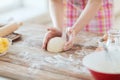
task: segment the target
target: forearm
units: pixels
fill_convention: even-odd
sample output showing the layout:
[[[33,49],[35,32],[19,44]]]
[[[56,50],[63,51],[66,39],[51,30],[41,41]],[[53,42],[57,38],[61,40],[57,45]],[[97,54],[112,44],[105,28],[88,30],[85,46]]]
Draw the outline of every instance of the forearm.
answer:
[[[49,0],[50,11],[50,15],[53,23],[53,26],[62,31],[63,26],[63,22],[64,18],[63,19],[64,15],[64,10],[63,6],[64,8],[63,1],[64,0]]]
[[[88,2],[84,10],[79,17],[73,26],[73,30],[74,30],[77,35],[80,31],[81,30],[85,27],[96,14],[100,7],[102,2],[102,0],[88,0]]]

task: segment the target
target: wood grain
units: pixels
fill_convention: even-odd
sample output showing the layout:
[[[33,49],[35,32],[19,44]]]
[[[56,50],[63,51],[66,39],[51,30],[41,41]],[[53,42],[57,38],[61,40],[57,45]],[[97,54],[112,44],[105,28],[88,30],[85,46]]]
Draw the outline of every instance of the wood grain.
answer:
[[[52,57],[59,54],[60,55],[64,57],[71,55],[75,58],[73,59],[78,59],[82,60],[82,59],[85,55],[78,57],[78,55],[72,53],[80,52],[83,48],[87,51],[88,51],[86,55],[89,54],[89,51],[94,51],[94,49],[88,48],[90,46],[96,46],[93,44],[86,47],[84,44],[85,42],[89,42],[86,40],[81,40],[81,38],[84,39],[84,38],[85,35],[89,35],[88,34],[81,34],[83,37],[83,38],[81,37],[79,36],[77,40],[78,45],[83,45],[81,46],[77,46],[77,47],[72,49],[72,50],[66,52],[60,53],[54,54],[56,53],[50,53],[41,49],[42,43],[43,38],[46,31],[46,27],[45,26],[29,24],[30,25],[25,25],[16,32],[22,35],[22,37],[21,41],[19,41],[13,44],[10,48],[7,54],[1,57],[0,58],[0,76],[3,76],[8,77],[13,79],[22,80],[93,80],[93,78],[90,74],[83,72],[76,72],[72,70],[66,69],[70,66],[65,66],[67,67],[63,68],[59,66],[56,67],[54,64],[46,63],[45,65],[41,65],[37,67],[31,67],[31,64],[35,63],[33,62],[38,62],[39,65],[40,63],[40,61],[44,61],[44,58],[47,57]],[[90,40],[91,38],[91,42],[92,41],[94,34],[92,34]],[[28,55],[23,55],[26,54],[26,51]],[[24,58],[29,58],[28,60]],[[81,43],[83,44],[78,44]],[[95,42],[94,40],[93,42]],[[80,64],[79,66],[81,66]],[[28,57],[29,56],[31,57]]]
[[[87,80],[92,80],[92,78],[82,74],[77,74],[63,70],[57,69],[52,70],[54,69],[48,67],[47,65],[45,69],[45,67],[41,70],[37,70],[37,73],[34,74],[34,73],[28,71],[28,68],[23,66],[13,64],[6,62],[0,61],[1,66],[0,69],[0,75],[3,76],[12,78],[20,80],[34,80],[32,79],[37,80],[78,80],[82,79]],[[34,70],[36,69],[31,69]]]

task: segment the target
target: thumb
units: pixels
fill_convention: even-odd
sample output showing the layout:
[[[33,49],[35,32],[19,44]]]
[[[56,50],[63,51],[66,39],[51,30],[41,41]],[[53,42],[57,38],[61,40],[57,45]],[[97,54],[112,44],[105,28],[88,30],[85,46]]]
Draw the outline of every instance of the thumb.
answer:
[[[56,31],[56,29],[52,27],[47,28],[48,31],[54,31],[52,32]]]

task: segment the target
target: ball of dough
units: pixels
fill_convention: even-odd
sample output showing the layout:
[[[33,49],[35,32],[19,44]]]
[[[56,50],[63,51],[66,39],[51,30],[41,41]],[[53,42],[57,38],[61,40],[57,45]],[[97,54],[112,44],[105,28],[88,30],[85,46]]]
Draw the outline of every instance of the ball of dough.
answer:
[[[55,37],[51,39],[50,39],[47,46],[47,50],[50,52],[62,52],[63,50],[64,45],[66,41],[62,38],[60,37]]]

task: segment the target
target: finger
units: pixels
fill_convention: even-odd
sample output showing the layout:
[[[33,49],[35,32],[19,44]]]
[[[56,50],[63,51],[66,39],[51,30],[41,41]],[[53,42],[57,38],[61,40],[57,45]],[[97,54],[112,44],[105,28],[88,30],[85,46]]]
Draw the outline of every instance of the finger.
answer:
[[[73,43],[74,43],[75,36],[75,32],[73,30],[71,34],[70,33],[69,41]]]
[[[64,49],[65,51],[71,49],[73,46],[72,42],[69,42],[65,44]]]
[[[47,29],[49,32],[52,28],[53,27],[48,27]]]
[[[43,49],[45,49],[45,45],[43,43],[42,48]]]
[[[64,50],[68,50],[72,48],[73,47],[74,39],[75,38],[71,38],[66,44],[65,43]]]
[[[42,47],[44,49],[48,48],[47,47],[48,39],[44,39],[44,41]]]
[[[43,40],[43,43],[42,48],[45,49],[47,48],[47,44],[51,36],[47,33],[46,35],[45,33],[45,36]]]
[[[103,34],[105,35],[101,38],[105,41],[107,41],[108,37],[108,34]]]
[[[69,39],[67,43],[65,44],[64,49],[65,50],[67,50],[73,47],[75,37],[75,33],[73,32],[69,37]]]
[[[57,29],[52,27],[50,27],[46,30],[54,32],[58,30]]]
[[[52,37],[48,37],[44,40],[42,48],[46,50],[47,50],[47,45],[49,41],[51,38]]]

